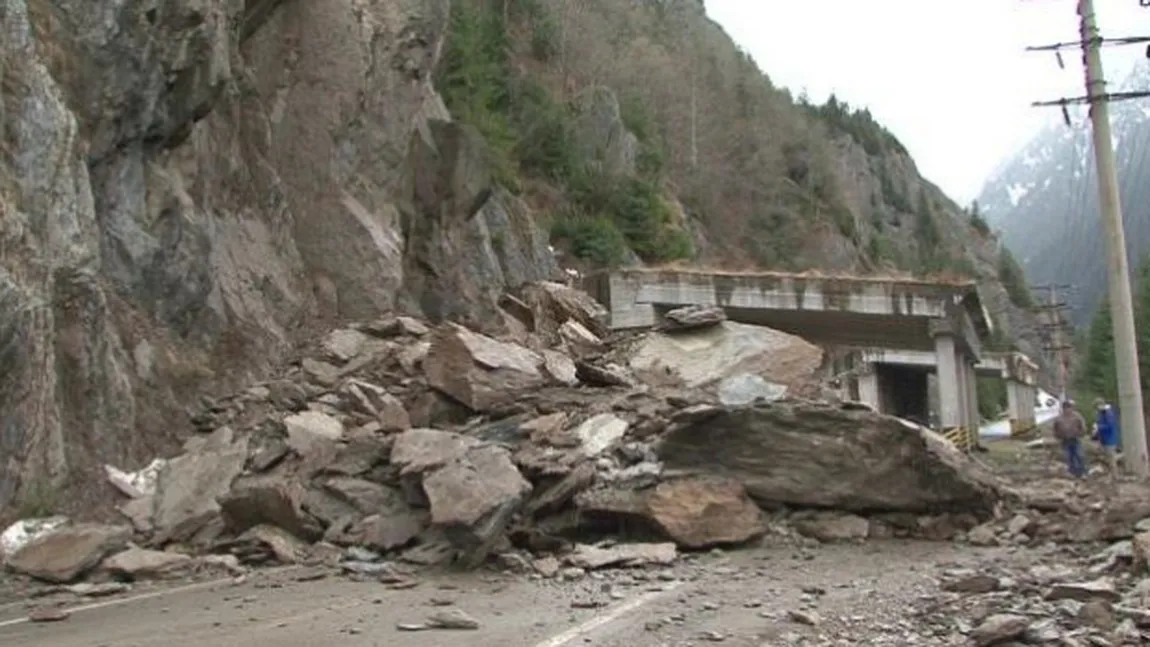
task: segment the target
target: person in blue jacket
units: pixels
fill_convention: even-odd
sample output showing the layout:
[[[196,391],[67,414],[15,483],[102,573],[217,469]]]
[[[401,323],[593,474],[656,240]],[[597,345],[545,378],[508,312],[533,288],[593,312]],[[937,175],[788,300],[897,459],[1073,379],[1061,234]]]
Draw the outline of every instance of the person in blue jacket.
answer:
[[[1119,428],[1116,415],[1111,405],[1101,398],[1097,398],[1094,403],[1097,413],[1095,425],[1095,436],[1106,455],[1111,476],[1115,477],[1118,473],[1118,466]]]

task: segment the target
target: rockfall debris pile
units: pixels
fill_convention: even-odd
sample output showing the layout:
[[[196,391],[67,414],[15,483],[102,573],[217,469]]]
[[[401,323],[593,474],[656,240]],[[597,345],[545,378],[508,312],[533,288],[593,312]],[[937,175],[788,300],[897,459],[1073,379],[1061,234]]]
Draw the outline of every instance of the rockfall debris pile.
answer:
[[[784,529],[827,541],[889,536],[953,537],[992,535],[1007,492],[991,474],[930,431],[857,405],[799,398],[816,391],[822,351],[796,336],[726,321],[719,310],[687,309],[669,314],[664,330],[608,341],[604,309],[584,293],[556,283],[535,283],[504,301],[513,333],[499,340],[450,322],[435,326],[399,315],[330,332],[283,375],[224,398],[204,402],[182,453],[131,473],[108,466],[109,481],[121,492],[124,524],[79,523],[61,519],[25,521],[9,530],[0,544],[8,569],[50,582],[67,583],[100,573],[121,580],[200,568],[229,568],[274,563],[326,563],[362,577],[397,577],[396,565],[474,567],[486,562],[555,576],[566,570],[671,562],[679,551],[740,544]]]
[[[1059,544],[1042,540],[1043,525],[1033,512],[1012,515],[996,532],[988,528],[980,536],[980,542],[1028,545],[1034,553],[1028,564],[1006,564],[1001,560],[981,560],[976,563],[944,566],[939,573],[939,592],[921,600],[912,616],[920,636],[966,636],[966,644],[982,647],[997,645],[1144,645],[1143,631],[1150,630],[1150,519],[1144,518],[1120,533],[1129,537],[1109,544],[1084,543]]]

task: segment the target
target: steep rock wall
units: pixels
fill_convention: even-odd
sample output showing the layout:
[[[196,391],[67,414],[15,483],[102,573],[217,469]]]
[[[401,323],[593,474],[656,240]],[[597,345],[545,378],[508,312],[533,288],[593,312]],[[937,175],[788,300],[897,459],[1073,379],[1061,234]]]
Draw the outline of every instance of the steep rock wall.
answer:
[[[86,505],[79,487],[103,461],[134,467],[170,445],[185,422],[184,406],[199,388],[254,379],[318,321],[368,317],[395,308],[438,317],[489,312],[503,285],[548,276],[556,269],[544,239],[514,199],[490,186],[482,141],[453,123],[430,80],[445,34],[449,0],[4,0],[0,5],[0,376],[0,510],[35,493],[72,492],[67,507]],[[469,174],[482,199],[473,210],[430,229],[417,223],[441,217],[442,204],[417,207],[421,157],[413,152],[452,138],[466,142],[459,150],[437,153],[435,169],[453,178]],[[409,277],[439,273],[448,258],[452,281],[414,281]]]

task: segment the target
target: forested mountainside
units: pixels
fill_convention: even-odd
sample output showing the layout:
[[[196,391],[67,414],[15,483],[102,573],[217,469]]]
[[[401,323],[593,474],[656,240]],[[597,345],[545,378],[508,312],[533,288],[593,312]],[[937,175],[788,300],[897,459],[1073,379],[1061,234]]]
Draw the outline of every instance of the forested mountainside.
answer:
[[[1097,310],[1107,290],[1104,234],[1098,208],[1098,193],[1090,123],[1085,110],[1074,110],[1071,127],[1059,122],[1046,128],[998,170],[985,185],[978,202],[992,227],[1001,230],[1004,242],[1015,253],[1032,282],[1068,284],[1076,287],[1068,296],[1073,322],[1086,325]],[[1133,270],[1142,255],[1150,250],[1150,100],[1117,101],[1111,105],[1111,118],[1116,150],[1128,251]],[[1119,91],[1150,88],[1150,62],[1141,62],[1119,87]]]
[[[187,405],[202,393],[258,380],[319,327],[396,310],[467,322],[497,334],[504,320],[497,303],[505,289],[562,274],[549,244],[565,252],[559,261],[584,266],[677,262],[802,270],[968,275],[978,277],[1003,337],[1034,354],[1032,321],[1018,307],[1029,299],[1020,271],[979,217],[957,206],[922,177],[898,140],[869,116],[836,100],[814,106],[777,87],[707,16],[701,0],[246,0],[8,0],[0,9],[0,353],[0,508],[22,492],[94,482],[102,463],[141,465],[172,447],[188,423]]]
[[[778,86],[705,15],[702,3],[691,0],[618,3],[595,0],[512,0],[456,4],[438,85],[454,115],[477,126],[495,150],[508,183],[526,197],[562,248],[592,264],[687,261],[711,265],[826,271],[969,275],[983,281],[995,315],[1009,333],[1029,332],[1017,306],[1029,302],[1021,272],[978,215],[956,205],[920,175],[904,147],[866,111],[855,110],[835,98],[816,106]]]

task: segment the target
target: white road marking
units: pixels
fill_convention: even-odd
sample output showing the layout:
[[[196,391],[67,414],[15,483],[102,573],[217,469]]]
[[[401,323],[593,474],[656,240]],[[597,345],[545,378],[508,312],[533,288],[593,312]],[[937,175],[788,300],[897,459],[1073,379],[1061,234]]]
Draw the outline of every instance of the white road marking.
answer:
[[[648,593],[627,601],[585,622],[535,645],[534,647],[562,647],[600,627],[607,624],[636,609],[670,593],[684,584],[684,580],[668,585],[665,589]]]
[[[235,580],[234,576],[210,581],[197,583],[179,587],[161,590],[120,598],[65,608],[66,612],[73,613],[125,604],[174,594],[194,591],[224,584],[231,584]],[[0,628],[31,622],[28,617],[14,619],[0,622]],[[297,568],[295,565],[281,568],[264,570],[263,573],[275,573]]]

